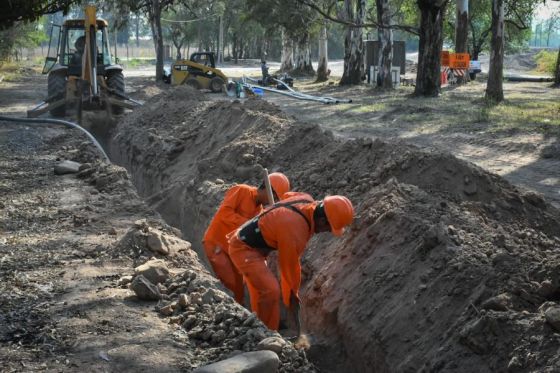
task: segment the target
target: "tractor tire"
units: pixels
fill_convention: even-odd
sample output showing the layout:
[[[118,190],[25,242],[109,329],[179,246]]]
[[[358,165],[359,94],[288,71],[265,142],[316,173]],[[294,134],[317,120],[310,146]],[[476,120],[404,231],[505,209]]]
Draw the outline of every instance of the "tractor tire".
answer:
[[[113,71],[109,72],[106,78],[106,83],[109,89],[121,95],[125,95],[125,83],[124,76],[122,71]],[[121,114],[124,112],[124,108],[120,106],[114,105],[110,108],[113,114]]]
[[[48,76],[48,96],[49,102],[57,101],[66,97],[66,85],[67,81],[65,73],[57,72],[51,72]],[[63,105],[50,110],[49,109],[50,114],[54,117],[64,117],[66,113],[66,105]]]
[[[218,77],[214,77],[210,82],[210,87],[211,91],[215,93],[219,93],[223,91],[223,88],[225,83],[222,78]]]
[[[184,84],[193,88],[197,90],[199,90],[201,89],[201,85],[200,84],[196,78],[188,78],[185,82]]]

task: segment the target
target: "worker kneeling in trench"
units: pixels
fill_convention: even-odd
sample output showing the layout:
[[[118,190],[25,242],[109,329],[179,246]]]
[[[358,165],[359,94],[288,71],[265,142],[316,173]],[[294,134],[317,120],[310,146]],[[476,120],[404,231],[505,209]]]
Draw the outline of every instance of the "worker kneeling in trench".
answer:
[[[216,275],[223,285],[234,293],[234,298],[239,304],[243,304],[244,298],[244,291],[243,278],[231,261],[227,252],[228,244],[226,235],[235,230],[262,211],[262,206],[270,205],[264,183],[259,188],[243,184],[235,185],[227,191],[223,200],[205,233],[203,240],[203,246],[207,257]],[[276,172],[269,175],[269,179],[275,200],[282,200],[285,195],[289,195],[290,185],[289,179],[282,173]]]
[[[292,196],[268,208],[235,231],[228,234],[229,242],[229,257],[237,269],[243,276],[249,290],[252,309],[266,326],[273,330],[278,330],[280,318],[280,294],[285,305],[293,311],[299,304],[299,291],[301,280],[301,271],[300,258],[308,242],[315,233],[331,231],[335,236],[340,236],[346,227],[353,221],[354,209],[349,199],[338,195],[325,197],[323,201],[314,201],[312,197],[305,193],[290,193]],[[277,250],[281,287],[281,295],[278,282],[266,263],[267,255],[273,250]]]

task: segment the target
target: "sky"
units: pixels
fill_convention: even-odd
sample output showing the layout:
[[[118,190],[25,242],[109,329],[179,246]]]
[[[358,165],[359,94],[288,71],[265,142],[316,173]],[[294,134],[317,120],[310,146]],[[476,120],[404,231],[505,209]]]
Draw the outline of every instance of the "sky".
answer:
[[[534,24],[535,22],[539,23],[551,17],[555,12],[560,17],[560,1],[555,1],[547,0],[545,4],[541,4],[537,9],[535,15]]]

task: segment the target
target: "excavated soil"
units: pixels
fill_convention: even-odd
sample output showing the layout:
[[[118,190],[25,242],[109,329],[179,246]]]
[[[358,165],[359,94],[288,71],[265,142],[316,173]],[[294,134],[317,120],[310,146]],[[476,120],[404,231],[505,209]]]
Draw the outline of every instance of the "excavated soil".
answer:
[[[280,337],[264,326],[255,316],[226,296],[220,284],[204,268],[189,242],[182,240],[180,231],[169,226],[139,198],[123,167],[102,163],[98,153],[81,132],[49,126],[37,127],[1,123],[0,138],[0,357],[2,372],[190,372],[195,368],[245,352],[260,349],[259,342],[268,337]],[[132,282],[138,266],[147,263],[158,263],[157,300],[140,300]],[[278,372],[313,372],[314,368],[303,352],[285,341],[276,351],[280,361]],[[56,175],[53,169],[63,159],[82,163],[79,173]]]
[[[560,370],[558,351],[560,324],[560,213],[539,194],[521,191],[502,178],[443,152],[422,150],[409,144],[366,139],[346,140],[284,114],[279,108],[257,98],[242,102],[214,101],[185,86],[153,96],[146,105],[125,117],[107,138],[112,158],[127,168],[138,190],[166,221],[179,229],[199,253],[202,234],[225,192],[233,183],[258,183],[262,167],[287,173],[295,188],[321,198],[330,193],[350,196],[356,207],[356,222],[341,240],[324,235],[313,238],[303,258],[304,279],[303,296],[304,325],[312,344],[308,354],[323,372],[400,372],[423,371],[484,372],[551,372]]]

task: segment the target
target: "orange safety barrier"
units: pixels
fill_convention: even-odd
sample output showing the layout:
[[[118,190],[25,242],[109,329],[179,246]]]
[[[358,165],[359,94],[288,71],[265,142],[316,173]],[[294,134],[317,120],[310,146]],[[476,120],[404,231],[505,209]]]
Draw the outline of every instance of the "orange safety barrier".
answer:
[[[453,69],[467,69],[469,68],[470,60],[470,55],[467,53],[450,53],[449,56],[449,67]]]
[[[447,75],[447,71],[442,71],[441,74],[441,83],[439,84],[444,85],[448,83]]]
[[[449,51],[442,51],[440,55],[441,65],[443,67],[448,67],[449,65],[450,59],[450,55]]]

